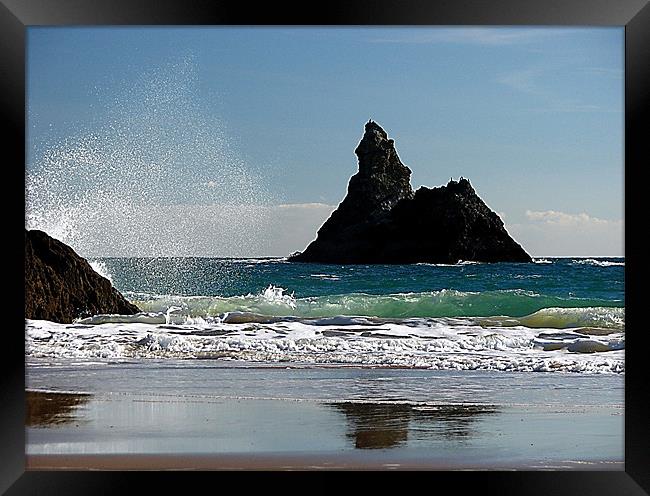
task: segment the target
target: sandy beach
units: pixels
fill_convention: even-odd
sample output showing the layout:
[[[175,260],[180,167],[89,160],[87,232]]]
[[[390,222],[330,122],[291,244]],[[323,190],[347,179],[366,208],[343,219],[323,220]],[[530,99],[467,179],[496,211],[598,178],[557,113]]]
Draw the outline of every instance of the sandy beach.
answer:
[[[220,367],[216,361],[184,370],[179,365],[130,369],[128,378],[118,382],[118,367],[96,365],[83,393],[62,392],[71,388],[70,366],[28,368],[27,419],[27,470],[165,470],[377,470],[623,470],[623,377],[563,374],[562,381],[552,374],[519,374],[518,392],[509,391],[507,374],[476,372],[462,374],[427,370],[343,368]],[[324,384],[357,383],[359,396],[337,397],[336,387],[328,389]],[[177,381],[184,381],[184,372],[195,379],[194,388],[187,386],[183,392],[175,391]],[[416,392],[408,384],[415,381],[437,390]],[[458,401],[458,391],[466,390],[465,401]],[[285,391],[284,397],[273,390],[271,383]],[[46,380],[55,387],[38,388]],[[485,393],[467,393],[485,388]],[[221,393],[212,385],[221,384]]]
[[[350,470],[354,471],[371,470],[443,471],[464,470],[489,471],[530,470],[623,471],[623,462],[584,462],[568,461],[553,465],[544,466],[488,463],[477,461],[473,463],[451,463],[444,459],[404,459],[373,453],[329,453],[325,454],[311,453],[301,453],[293,455],[280,454],[248,455],[207,455],[203,454],[179,455],[35,455],[26,457],[26,469],[38,471],[67,470],[71,471],[88,470],[121,471],[193,470],[202,471],[216,470],[293,471],[334,470],[339,471]]]

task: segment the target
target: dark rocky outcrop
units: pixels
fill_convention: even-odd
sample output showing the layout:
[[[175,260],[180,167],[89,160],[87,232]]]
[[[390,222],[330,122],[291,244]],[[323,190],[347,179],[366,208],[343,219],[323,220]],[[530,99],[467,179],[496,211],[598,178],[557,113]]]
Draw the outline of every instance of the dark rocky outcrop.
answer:
[[[410,185],[411,170],[402,164],[395,150],[393,141],[377,123],[370,121],[365,126],[364,136],[355,151],[359,162],[359,171],[351,177],[346,197],[319,230],[317,237],[303,252],[290,256],[288,260],[296,262],[368,264],[383,263],[387,264],[424,262],[453,264],[459,261],[498,262],[532,262],[531,257],[508,234],[500,218],[478,196],[467,179],[452,180],[445,186],[433,188],[421,187],[414,193]]]
[[[134,314],[140,311],[136,306],[130,303],[112,286],[111,282],[94,271],[87,261],[75,253],[72,248],[38,230],[25,230],[25,318],[45,320],[63,323],[70,323],[76,318],[99,314]]]

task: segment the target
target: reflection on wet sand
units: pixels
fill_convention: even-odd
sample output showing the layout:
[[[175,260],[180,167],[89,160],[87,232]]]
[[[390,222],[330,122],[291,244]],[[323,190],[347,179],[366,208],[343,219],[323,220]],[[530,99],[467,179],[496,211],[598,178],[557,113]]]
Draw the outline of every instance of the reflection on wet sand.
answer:
[[[32,427],[47,426],[69,423],[80,420],[76,414],[77,407],[86,404],[91,399],[92,395],[88,394],[39,392],[26,391],[26,426]]]
[[[345,414],[347,418],[349,431],[347,436],[354,439],[356,448],[367,449],[389,448],[398,446],[406,442],[411,432],[416,438],[442,437],[447,438],[464,438],[472,435],[472,424],[483,416],[497,413],[497,408],[489,405],[450,405],[428,406],[393,403],[372,403],[346,402],[329,404],[329,406]]]

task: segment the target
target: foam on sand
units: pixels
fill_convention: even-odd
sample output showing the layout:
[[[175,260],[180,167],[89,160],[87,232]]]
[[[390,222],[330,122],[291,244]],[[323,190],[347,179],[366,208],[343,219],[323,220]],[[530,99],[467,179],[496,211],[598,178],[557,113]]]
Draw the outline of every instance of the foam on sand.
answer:
[[[481,327],[471,319],[428,319],[414,318],[401,321],[367,319],[363,317],[339,317],[326,319],[278,320],[271,322],[231,322],[198,320],[179,324],[138,322],[64,325],[45,321],[26,321],[26,347],[28,356],[94,359],[157,358],[224,358],[262,362],[401,367],[466,370],[550,371],[601,373],[624,373],[624,333],[615,331],[605,335],[587,335],[577,331],[546,328],[535,329],[522,326],[502,327]]]

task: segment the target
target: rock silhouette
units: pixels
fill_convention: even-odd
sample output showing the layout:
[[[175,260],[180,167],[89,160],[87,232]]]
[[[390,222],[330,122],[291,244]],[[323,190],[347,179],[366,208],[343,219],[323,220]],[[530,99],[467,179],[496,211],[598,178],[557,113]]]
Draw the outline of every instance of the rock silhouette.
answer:
[[[365,132],[354,153],[358,156],[359,170],[349,181],[347,195],[319,230],[316,238],[303,252],[290,255],[289,261],[300,262],[350,264],[380,264],[435,263],[454,264],[460,261],[495,262],[531,262],[532,258],[508,234],[500,218],[478,196],[468,180],[461,177],[459,181],[450,180],[447,185],[433,188],[421,187],[413,193],[410,183],[411,170],[401,163],[394,146],[394,142],[377,123],[370,121],[365,125]]]
[[[25,318],[44,320],[62,323],[72,323],[76,318],[99,314],[134,314],[140,311],[138,307],[130,303],[112,286],[111,282],[94,271],[88,262],[67,245],[38,230],[25,230]]]

